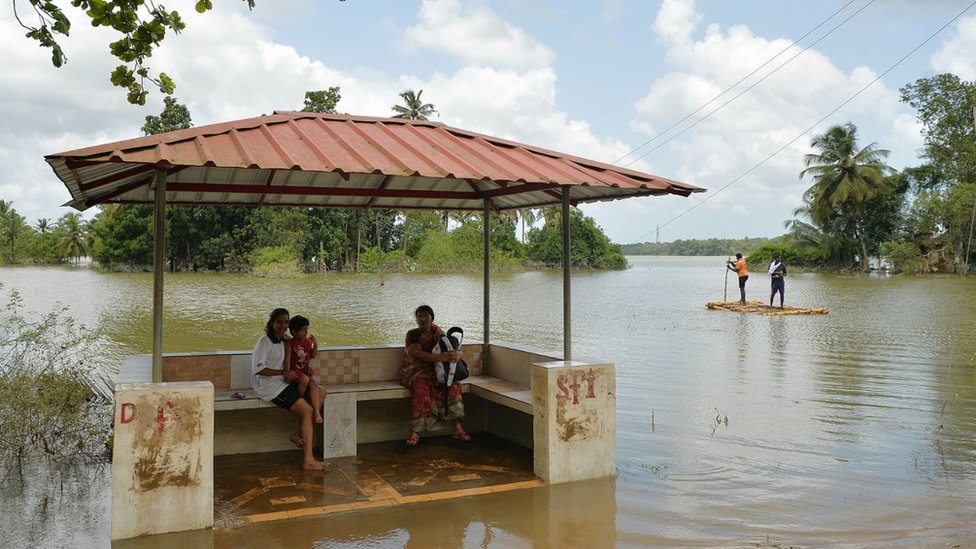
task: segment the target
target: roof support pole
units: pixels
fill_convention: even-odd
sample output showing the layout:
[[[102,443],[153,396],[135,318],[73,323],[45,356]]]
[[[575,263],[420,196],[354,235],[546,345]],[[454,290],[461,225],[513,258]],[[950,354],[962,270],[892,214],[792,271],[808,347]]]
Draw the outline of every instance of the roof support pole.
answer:
[[[162,352],[163,330],[163,273],[165,257],[165,239],[166,221],[165,216],[166,180],[166,170],[162,168],[155,169],[153,184],[155,193],[154,199],[153,234],[154,238],[153,259],[153,335],[152,358],[152,381],[159,384],[162,380]]]
[[[484,258],[483,263],[483,344],[486,351],[488,350],[490,342],[490,222],[490,199],[485,198],[483,202],[483,254]],[[482,368],[484,372],[488,372],[488,352],[482,352],[482,359],[483,361]]]
[[[563,335],[564,343],[563,360],[568,361],[572,360],[571,321],[571,291],[570,274],[571,268],[570,245],[570,186],[562,186],[562,253],[563,275]]]

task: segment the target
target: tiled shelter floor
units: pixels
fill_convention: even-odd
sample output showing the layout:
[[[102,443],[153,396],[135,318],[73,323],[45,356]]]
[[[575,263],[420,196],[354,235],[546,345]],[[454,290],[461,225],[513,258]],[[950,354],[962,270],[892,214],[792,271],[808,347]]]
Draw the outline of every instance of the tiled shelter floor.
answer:
[[[266,521],[444,499],[541,486],[542,482],[533,475],[532,451],[488,434],[477,433],[470,442],[460,442],[448,436],[422,439],[418,446],[412,448],[399,441],[358,445],[358,456],[328,459],[326,471],[306,472],[300,468],[300,450],[255,454],[240,454],[215,457],[215,528],[230,528]]]

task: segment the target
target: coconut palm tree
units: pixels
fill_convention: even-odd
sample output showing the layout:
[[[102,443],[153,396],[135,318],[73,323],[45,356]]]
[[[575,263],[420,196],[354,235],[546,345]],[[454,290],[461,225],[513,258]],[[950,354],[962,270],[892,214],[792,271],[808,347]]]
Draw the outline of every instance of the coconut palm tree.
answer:
[[[863,220],[863,203],[879,193],[890,191],[886,176],[895,170],[883,162],[890,151],[878,147],[875,142],[858,149],[857,129],[854,123],[832,126],[824,134],[814,136],[810,146],[818,152],[805,155],[804,161],[807,168],[800,172],[800,178],[810,175],[815,183],[804,193],[804,200],[809,203],[813,220],[821,224],[834,216],[838,217],[847,237],[858,241],[858,254],[863,271],[868,271],[867,240],[859,225]]]
[[[537,209],[526,208],[518,210],[518,216],[521,223],[521,242],[524,243],[526,242],[525,238],[526,226],[531,226],[541,218],[541,212]]]
[[[423,90],[419,90],[416,94],[413,90],[408,89],[398,95],[404,100],[404,105],[395,105],[391,108],[396,114],[393,118],[401,118],[419,120],[428,120],[430,115],[437,113],[433,104],[422,102],[421,97]]]
[[[17,241],[27,227],[24,217],[20,215],[10,207],[4,211],[0,211],[0,237],[8,246],[8,261],[14,261],[15,255],[15,246]]]
[[[45,218],[40,218],[36,221],[35,226],[40,234],[45,234],[50,231],[52,227],[49,219]]]
[[[4,220],[14,211],[12,202],[0,199],[0,221]]]
[[[60,218],[58,224],[58,230],[60,234],[58,245],[63,258],[65,255],[75,262],[80,258],[88,255],[88,224],[78,213],[70,212]]]

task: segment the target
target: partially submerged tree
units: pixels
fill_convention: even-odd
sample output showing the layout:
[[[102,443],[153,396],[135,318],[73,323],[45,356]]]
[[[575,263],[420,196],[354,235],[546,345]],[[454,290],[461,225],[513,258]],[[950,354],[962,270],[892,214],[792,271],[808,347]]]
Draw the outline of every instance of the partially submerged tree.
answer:
[[[804,161],[807,168],[800,172],[800,178],[810,175],[815,183],[804,193],[804,199],[810,204],[812,216],[821,223],[827,223],[832,216],[838,216],[845,236],[858,241],[858,255],[862,271],[868,271],[868,240],[865,225],[865,202],[876,195],[891,190],[885,176],[895,171],[883,161],[889,151],[879,148],[875,142],[858,149],[856,125],[849,123],[831,127],[823,134],[814,136],[810,145],[818,152],[805,155]]]

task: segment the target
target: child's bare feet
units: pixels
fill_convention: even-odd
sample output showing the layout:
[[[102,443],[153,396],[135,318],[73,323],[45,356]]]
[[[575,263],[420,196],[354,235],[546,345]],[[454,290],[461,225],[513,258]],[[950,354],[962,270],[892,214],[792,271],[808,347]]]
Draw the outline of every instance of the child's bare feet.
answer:
[[[314,459],[309,460],[305,460],[303,463],[303,469],[308,471],[325,470],[325,463]]]
[[[298,447],[301,448],[304,446],[304,440],[299,433],[295,433],[288,439]]]
[[[324,421],[322,416],[318,413],[316,413],[315,416],[315,423],[321,424]]]

